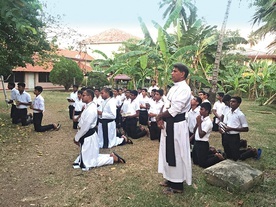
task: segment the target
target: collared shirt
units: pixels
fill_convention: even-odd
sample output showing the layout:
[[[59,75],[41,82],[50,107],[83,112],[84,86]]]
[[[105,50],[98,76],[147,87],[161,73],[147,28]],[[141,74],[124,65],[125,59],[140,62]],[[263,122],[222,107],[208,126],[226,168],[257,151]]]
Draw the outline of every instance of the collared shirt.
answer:
[[[45,111],[45,107],[44,98],[39,94],[40,95],[36,96],[33,102],[33,107],[34,109],[38,109],[42,111],[43,112]],[[41,113],[40,111],[34,110],[33,109],[33,113]]]
[[[229,112],[230,110],[231,112],[231,107],[226,105],[225,105],[223,109],[222,115],[224,115],[224,120],[225,118],[225,117]]]
[[[130,101],[128,105],[127,116],[131,116],[136,114],[136,110],[137,112],[140,108],[139,105],[139,101],[136,99],[138,98],[134,99],[133,101]]]
[[[100,97],[96,97],[96,95],[93,100],[93,102],[95,102],[98,108],[102,103],[104,101],[100,95],[98,96]]]
[[[198,127],[195,133],[195,140],[198,141],[209,141],[209,137],[212,131],[212,129],[213,125],[211,120],[209,116],[208,116],[204,118],[202,117],[201,116],[202,121],[201,125],[202,131],[204,131],[206,133],[204,137],[200,138],[199,133]]]
[[[159,114],[161,109],[164,105],[164,103],[161,99],[158,101],[152,101],[150,105],[150,109],[149,109],[148,113],[152,113],[157,115]],[[153,122],[156,122],[156,117],[152,117],[149,119]]]
[[[16,100],[16,95],[20,92],[15,88],[14,87],[11,91],[11,100]]]
[[[70,99],[74,100],[75,102],[78,98],[77,94],[78,94],[76,90],[76,92],[72,92],[70,95]],[[74,102],[68,102],[70,103],[68,104],[73,106],[74,104]]]
[[[178,114],[181,114],[185,112],[189,111],[190,107],[191,95],[191,90],[189,86],[187,84],[185,80],[173,84],[175,85],[173,86],[172,86],[167,95],[167,99],[168,101],[165,106],[164,108],[167,108],[169,113],[174,117]]]
[[[79,99],[77,98],[74,103],[75,111],[82,111],[83,107],[84,109],[85,103],[82,102],[82,99]]]
[[[219,100],[217,101],[216,101],[213,107],[213,110],[216,110],[216,112],[220,117],[223,113],[223,110],[225,105],[224,102],[220,102]],[[216,118],[216,124],[219,123],[219,118]]]
[[[139,99],[139,108],[141,104],[142,105],[145,107],[146,107],[146,104],[149,104],[150,100],[148,96],[143,97],[142,95]],[[144,111],[148,110],[145,108],[140,108],[140,110]]]
[[[131,100],[129,97],[127,100],[126,98],[123,102],[123,104],[121,110],[122,115],[126,114],[128,110],[129,105],[131,101]]]
[[[112,98],[115,99],[115,105],[118,107],[120,107],[122,103],[121,101],[121,97],[122,96],[118,95],[115,97]]]
[[[194,129],[196,125],[196,118],[199,114],[200,116],[200,106],[197,107],[193,110],[192,108],[190,109],[186,116],[187,116],[187,120],[188,124],[189,132],[194,133]]]
[[[16,101],[18,101],[24,103],[31,103],[32,101],[31,102],[31,98],[30,94],[24,91],[21,95],[20,93],[16,94]],[[15,106],[19,109],[24,109],[29,108],[27,107],[29,106],[25,105],[20,104],[19,106]]]
[[[160,88],[155,85],[154,86],[150,86],[148,89],[148,90],[149,95],[153,89],[159,90],[158,89]]]
[[[229,127],[233,128],[237,128],[248,127],[248,124],[245,116],[240,109],[241,108],[238,108],[234,111],[230,110],[226,115],[224,119],[224,123]],[[239,134],[239,132],[237,131],[230,131],[227,133],[232,134]]]

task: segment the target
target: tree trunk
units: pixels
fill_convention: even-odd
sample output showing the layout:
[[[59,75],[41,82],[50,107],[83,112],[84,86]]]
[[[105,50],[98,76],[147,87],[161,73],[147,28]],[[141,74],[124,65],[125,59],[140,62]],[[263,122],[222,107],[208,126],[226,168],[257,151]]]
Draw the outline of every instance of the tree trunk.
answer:
[[[218,43],[217,50],[215,58],[214,69],[213,68],[212,82],[211,80],[212,87],[209,92],[210,95],[209,100],[212,102],[210,103],[214,103],[216,99],[217,87],[218,77],[220,62],[221,57],[222,53],[223,40],[226,27],[226,25],[230,8],[231,2],[233,0],[228,0],[227,8],[226,10],[224,19],[220,33]]]

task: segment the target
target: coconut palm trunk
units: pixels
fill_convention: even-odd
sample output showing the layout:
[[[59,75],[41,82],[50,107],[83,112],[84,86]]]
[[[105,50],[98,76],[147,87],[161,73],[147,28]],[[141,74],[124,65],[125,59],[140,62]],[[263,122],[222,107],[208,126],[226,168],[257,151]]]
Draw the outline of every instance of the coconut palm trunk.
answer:
[[[219,71],[220,61],[222,53],[223,40],[225,32],[230,8],[232,0],[228,0],[227,6],[225,14],[224,19],[220,33],[218,43],[215,59],[214,67],[212,76],[212,80],[211,82],[212,86],[210,90],[210,96],[209,98],[212,103],[216,102],[215,101],[217,90],[218,77]]]

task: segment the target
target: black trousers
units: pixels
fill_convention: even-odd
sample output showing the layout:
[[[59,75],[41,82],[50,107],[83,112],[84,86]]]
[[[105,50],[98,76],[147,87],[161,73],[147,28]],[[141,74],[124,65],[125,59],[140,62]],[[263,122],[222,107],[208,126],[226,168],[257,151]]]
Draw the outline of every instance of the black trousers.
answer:
[[[16,109],[15,113],[12,119],[12,123],[15,124],[17,124],[21,122],[23,127],[24,126],[31,124],[30,123],[32,122],[28,121],[27,120],[27,108],[23,109]]]
[[[73,119],[73,115],[74,107],[73,105],[70,105],[68,106],[69,110],[69,115],[70,119]]]
[[[141,138],[142,137],[146,135],[147,134],[146,131],[142,131],[138,126],[137,128],[137,118],[127,118],[126,121],[126,127],[127,135],[132,138],[135,139]]]
[[[12,104],[11,107],[10,117],[13,118],[16,113],[17,107],[16,109],[16,105]]]
[[[228,159],[233,159],[231,160],[237,161],[240,157],[240,134],[224,134],[222,138],[222,144],[224,148],[224,152],[225,152]]]
[[[149,129],[150,133],[150,139],[152,140],[156,140],[157,138],[160,142],[161,129],[157,126],[157,122],[151,122]]]
[[[146,110],[140,110],[139,115],[139,124],[144,125],[148,125],[148,111]]]
[[[219,162],[220,161],[218,157],[214,155],[210,156],[209,149],[209,142],[207,141],[195,141],[194,147],[193,148],[192,155],[193,163],[200,166],[201,167],[206,168],[211,166]]]
[[[43,113],[33,113],[33,122],[34,128],[36,132],[44,132],[49,130],[54,129],[54,125],[53,124],[45,125],[46,126],[41,126],[43,115]]]

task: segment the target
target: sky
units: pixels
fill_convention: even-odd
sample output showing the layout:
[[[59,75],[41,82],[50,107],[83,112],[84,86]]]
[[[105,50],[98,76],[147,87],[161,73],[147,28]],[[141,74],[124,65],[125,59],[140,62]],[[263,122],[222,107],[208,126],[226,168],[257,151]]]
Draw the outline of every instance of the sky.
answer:
[[[162,19],[162,15],[165,9],[159,9],[159,4],[160,0],[80,0],[76,1],[70,0],[41,0],[46,3],[47,7],[46,11],[53,15],[62,15],[62,23],[84,35],[91,36],[108,29],[114,28],[121,29],[134,35],[139,37],[143,37],[143,34],[140,28],[138,17],[140,16],[146,24],[154,39],[157,34],[157,30],[153,28],[152,19],[162,25],[166,22]],[[251,20],[256,8],[249,8],[250,0],[232,0],[232,2],[227,23],[227,29],[236,30],[240,30],[240,34],[245,37],[252,31],[252,24]],[[208,25],[217,25],[219,30],[221,28],[228,0],[194,0],[195,3],[198,9],[198,17],[204,19]]]

